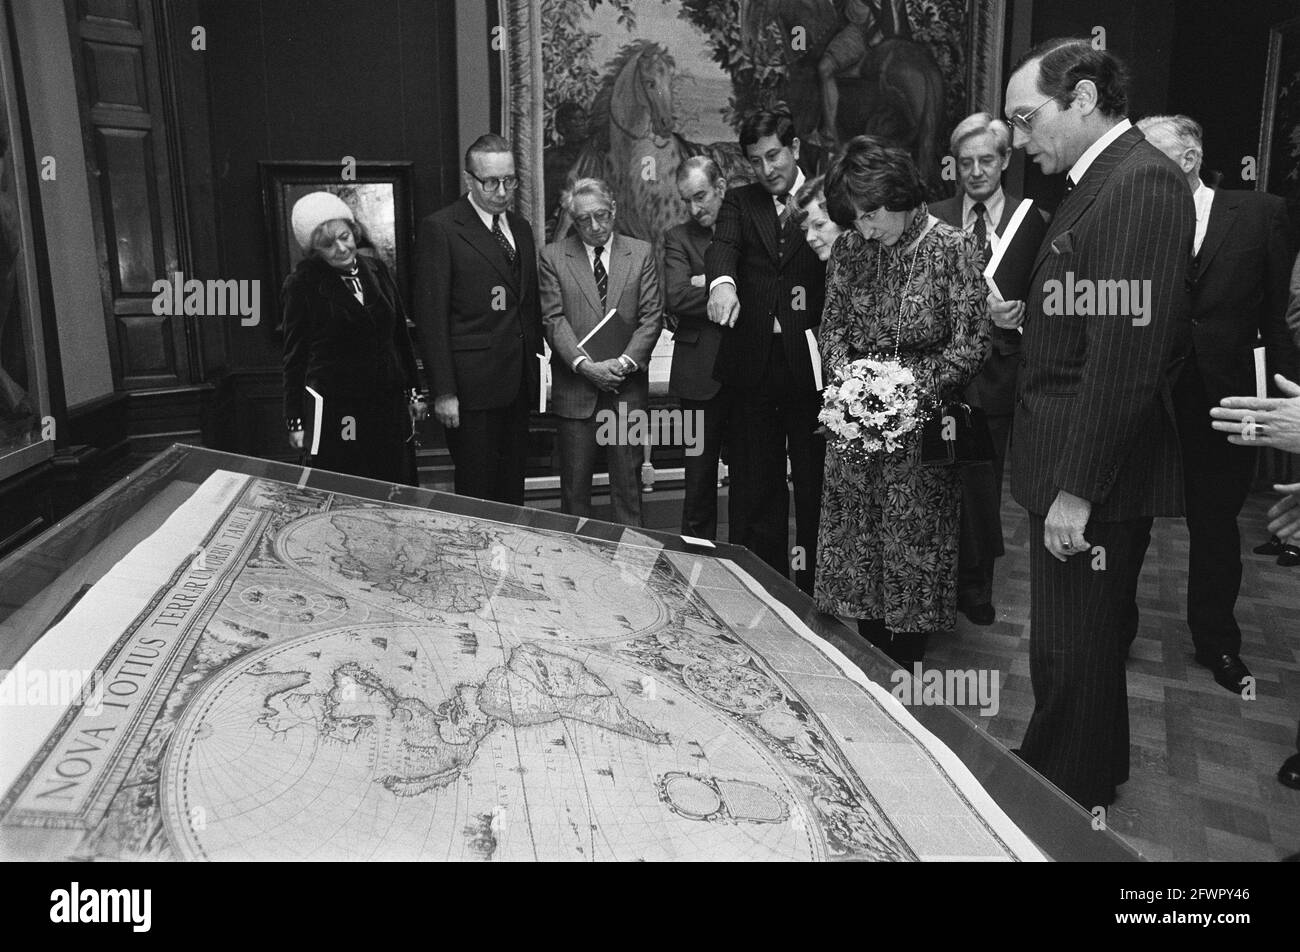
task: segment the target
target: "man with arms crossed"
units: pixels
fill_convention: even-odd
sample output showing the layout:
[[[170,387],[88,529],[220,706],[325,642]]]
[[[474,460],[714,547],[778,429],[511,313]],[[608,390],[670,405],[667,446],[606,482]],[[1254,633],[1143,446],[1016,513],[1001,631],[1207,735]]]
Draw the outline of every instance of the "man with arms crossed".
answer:
[[[675,320],[669,394],[679,399],[684,414],[695,414],[702,423],[702,451],[696,455],[685,455],[685,489],[680,533],[714,541],[717,529],[717,482],[718,464],[731,393],[712,377],[723,330],[708,320],[704,257],[712,240],[714,227],[726,192],[726,182],[716,163],[705,155],[688,158],[677,172],[677,189],[690,210],[690,219],[667,230],[664,239],[665,296],[668,312]]]

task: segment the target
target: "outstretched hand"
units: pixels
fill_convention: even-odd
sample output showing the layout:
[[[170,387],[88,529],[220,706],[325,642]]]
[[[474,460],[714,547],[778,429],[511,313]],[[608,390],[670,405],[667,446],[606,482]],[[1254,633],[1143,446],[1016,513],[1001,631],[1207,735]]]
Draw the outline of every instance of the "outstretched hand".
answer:
[[[1269,398],[1234,396],[1223,398],[1219,406],[1210,409],[1211,425],[1216,431],[1230,434],[1227,438],[1231,444],[1243,446],[1268,446],[1291,452],[1300,452],[1300,385],[1279,374],[1274,374],[1274,381],[1285,396],[1281,398]]]

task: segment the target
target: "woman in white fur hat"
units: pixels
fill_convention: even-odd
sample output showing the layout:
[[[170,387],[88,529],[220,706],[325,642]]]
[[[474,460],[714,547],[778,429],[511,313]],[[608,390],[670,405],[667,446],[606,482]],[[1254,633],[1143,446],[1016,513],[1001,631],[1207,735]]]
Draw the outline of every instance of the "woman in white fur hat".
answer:
[[[360,226],[348,205],[331,192],[317,191],[297,200],[290,215],[294,236],[306,254],[282,288],[286,421],[292,446],[304,452],[303,465],[389,482],[417,485],[412,421],[424,418],[425,408],[418,396],[415,355],[407,329],[406,312],[390,272],[379,259],[356,254]]]

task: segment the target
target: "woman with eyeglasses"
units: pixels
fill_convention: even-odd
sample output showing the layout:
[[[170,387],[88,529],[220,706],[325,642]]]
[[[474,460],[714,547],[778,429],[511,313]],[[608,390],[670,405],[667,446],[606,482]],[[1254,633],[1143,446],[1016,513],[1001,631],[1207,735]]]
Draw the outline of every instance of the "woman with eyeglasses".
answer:
[[[426,414],[417,390],[417,366],[406,322],[406,312],[391,274],[381,260],[356,252],[364,232],[347,204],[335,194],[322,191],[308,194],[295,202],[290,219],[295,237],[306,256],[286,280],[282,291],[286,422],[292,447],[302,452],[303,465],[389,482],[417,485],[414,445],[414,424]]]
[[[848,362],[867,357],[896,359],[916,377],[924,412],[956,399],[981,366],[990,330],[978,240],[929,216],[919,172],[909,153],[869,136],[850,140],[825,173],[824,189],[830,218],[845,230],[830,250],[825,304],[819,336],[827,378]],[[901,448],[856,463],[828,444],[818,545],[819,559],[814,595],[822,611],[857,618],[860,633],[905,668],[922,659],[929,633],[954,629],[961,478],[959,469],[922,465],[919,429],[906,436]]]

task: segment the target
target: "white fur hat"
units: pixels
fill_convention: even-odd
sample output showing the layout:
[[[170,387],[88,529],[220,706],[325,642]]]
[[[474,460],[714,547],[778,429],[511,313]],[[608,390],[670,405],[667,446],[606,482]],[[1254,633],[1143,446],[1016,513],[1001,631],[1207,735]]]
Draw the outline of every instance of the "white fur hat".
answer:
[[[291,221],[294,234],[299,246],[305,251],[310,250],[312,235],[322,223],[338,219],[355,222],[354,214],[347,204],[335,194],[323,191],[316,191],[308,194],[299,199],[292,208]]]

